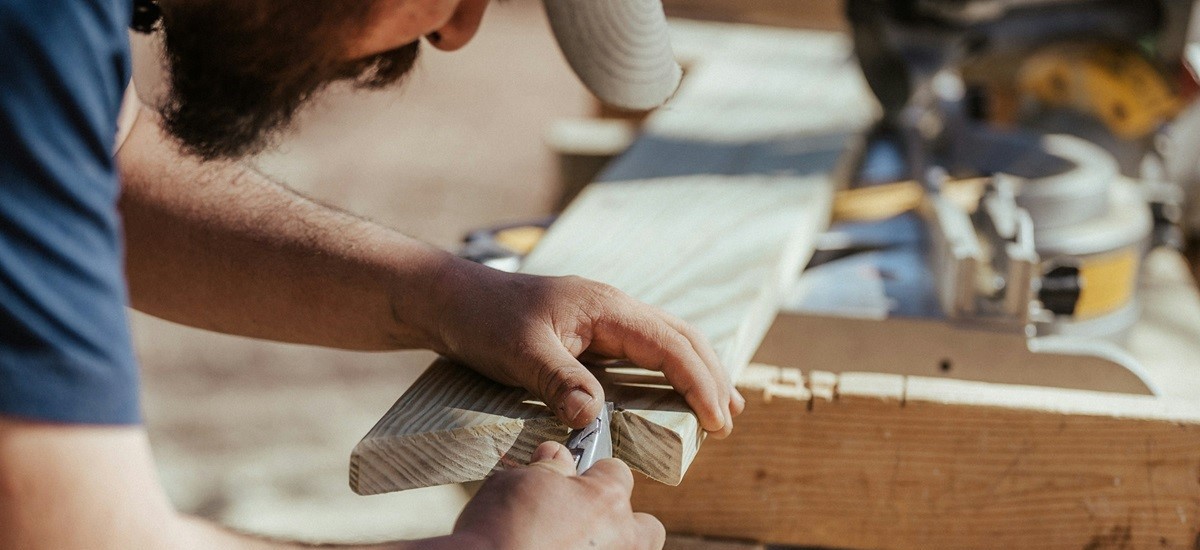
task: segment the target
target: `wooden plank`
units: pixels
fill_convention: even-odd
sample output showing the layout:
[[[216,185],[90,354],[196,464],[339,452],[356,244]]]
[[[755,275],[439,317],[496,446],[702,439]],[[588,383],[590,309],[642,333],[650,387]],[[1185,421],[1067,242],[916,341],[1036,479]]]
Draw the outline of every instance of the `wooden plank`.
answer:
[[[580,275],[616,286],[636,298],[659,307],[693,324],[711,340],[722,363],[734,378],[754,352],[775,315],[781,294],[813,251],[815,235],[826,225],[832,199],[832,181],[824,175],[811,177],[685,177],[592,186],[557,221],[525,263],[524,272],[547,275]],[[567,431],[545,406],[521,390],[503,387],[445,361],[436,362],[362,440],[352,453],[350,483],[355,492],[368,494],[480,479],[496,469],[526,463],[536,445],[545,440],[564,440]],[[600,377],[607,396],[623,409],[614,417],[615,455],[646,474],[665,483],[678,484],[704,438],[694,415],[656,372],[611,368]]]
[[[634,508],[657,515],[672,532],[754,539],[770,543],[863,548],[1090,548],[1197,547],[1200,530],[1200,401],[869,373],[817,374],[802,378],[797,370],[754,365],[745,372],[739,385],[749,404],[730,439],[710,442],[679,488],[640,483],[635,486]]]

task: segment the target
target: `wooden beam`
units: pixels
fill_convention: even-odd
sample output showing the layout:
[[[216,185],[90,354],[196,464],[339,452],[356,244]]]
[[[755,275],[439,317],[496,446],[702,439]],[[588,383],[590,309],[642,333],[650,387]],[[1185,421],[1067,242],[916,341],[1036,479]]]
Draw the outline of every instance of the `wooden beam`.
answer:
[[[1200,537],[1200,401],[868,373],[814,373],[803,377],[798,370],[752,365],[738,383],[749,404],[730,439],[710,442],[679,488],[637,483],[633,508],[656,515],[673,532],[759,540],[770,543],[859,548],[1097,548],[1196,547]]]
[[[607,283],[690,322],[708,337],[733,378],[747,364],[776,314],[781,294],[813,251],[815,235],[827,224],[832,198],[832,179],[823,174],[809,177],[727,176],[694,176],[592,186],[564,213],[525,262],[523,272],[546,275],[579,275]],[[433,365],[362,440],[352,453],[350,483],[355,492],[368,494],[480,479],[497,469],[526,463],[536,445],[547,440],[565,440],[567,430],[546,407],[521,390],[501,386],[442,359]],[[664,483],[679,484],[703,438],[696,418],[658,374],[634,369],[609,369],[600,376],[608,398],[622,409],[614,418],[615,454],[634,468]]]

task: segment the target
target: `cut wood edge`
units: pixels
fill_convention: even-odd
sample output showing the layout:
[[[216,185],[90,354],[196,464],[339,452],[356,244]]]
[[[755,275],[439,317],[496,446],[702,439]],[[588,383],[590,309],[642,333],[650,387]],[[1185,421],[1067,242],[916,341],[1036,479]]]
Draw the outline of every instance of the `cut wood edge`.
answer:
[[[830,403],[851,399],[865,399],[883,402],[894,402],[899,408],[924,403],[942,405],[1036,411],[1065,415],[1110,417],[1120,419],[1162,421],[1200,424],[1200,402],[1181,398],[1115,393],[1111,392],[938,378],[871,372],[849,372],[835,373],[816,370],[803,375],[799,369],[756,363],[751,363],[736,384],[740,390],[762,393],[768,402],[775,397],[808,400],[814,412],[818,412],[822,402]]]
[[[703,432],[695,415],[691,413],[644,411],[640,412],[620,411],[614,419],[614,457],[623,460],[631,469],[640,472],[657,481],[672,486],[679,485],[698,450],[703,437]],[[692,430],[666,428],[666,426],[692,425]],[[681,457],[680,461],[653,459],[663,457]]]
[[[566,427],[551,419],[527,420],[515,420],[489,425],[486,431],[470,428],[395,436],[366,437],[357,444],[352,452],[350,466],[350,486],[353,491],[364,496],[431,486],[472,481],[486,477],[495,471],[528,463],[537,444],[547,440],[565,441],[561,434]],[[420,456],[422,465],[433,462],[456,465],[453,469],[428,469],[419,464],[408,464],[395,460],[396,456]],[[460,449],[464,441],[472,441],[471,447],[482,452],[474,455],[453,452]]]

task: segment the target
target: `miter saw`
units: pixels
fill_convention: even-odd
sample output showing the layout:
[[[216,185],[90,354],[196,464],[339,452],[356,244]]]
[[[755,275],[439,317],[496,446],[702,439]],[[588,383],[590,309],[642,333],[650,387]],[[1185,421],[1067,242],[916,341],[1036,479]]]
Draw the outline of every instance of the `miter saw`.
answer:
[[[1193,0],[849,0],[847,6],[857,55],[867,81],[883,109],[882,121],[864,140],[856,174],[834,208],[838,218],[790,302],[790,333],[822,334],[804,346],[774,349],[769,335],[759,358],[814,364],[848,363],[843,370],[902,369],[905,373],[1152,394],[1142,375],[1146,366],[1123,345],[1142,315],[1138,294],[1139,266],[1153,247],[1182,245],[1178,223],[1182,193],[1162,176],[1161,136],[1196,88],[1183,60]]]

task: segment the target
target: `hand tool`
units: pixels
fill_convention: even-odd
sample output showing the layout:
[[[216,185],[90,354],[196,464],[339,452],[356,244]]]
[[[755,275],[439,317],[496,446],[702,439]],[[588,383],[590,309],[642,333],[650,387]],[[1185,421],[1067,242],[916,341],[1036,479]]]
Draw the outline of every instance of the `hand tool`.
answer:
[[[583,474],[597,461],[604,458],[611,458],[613,451],[611,421],[615,408],[614,403],[610,401],[605,404],[597,418],[583,428],[572,431],[567,440],[566,446],[574,458],[578,474]]]

